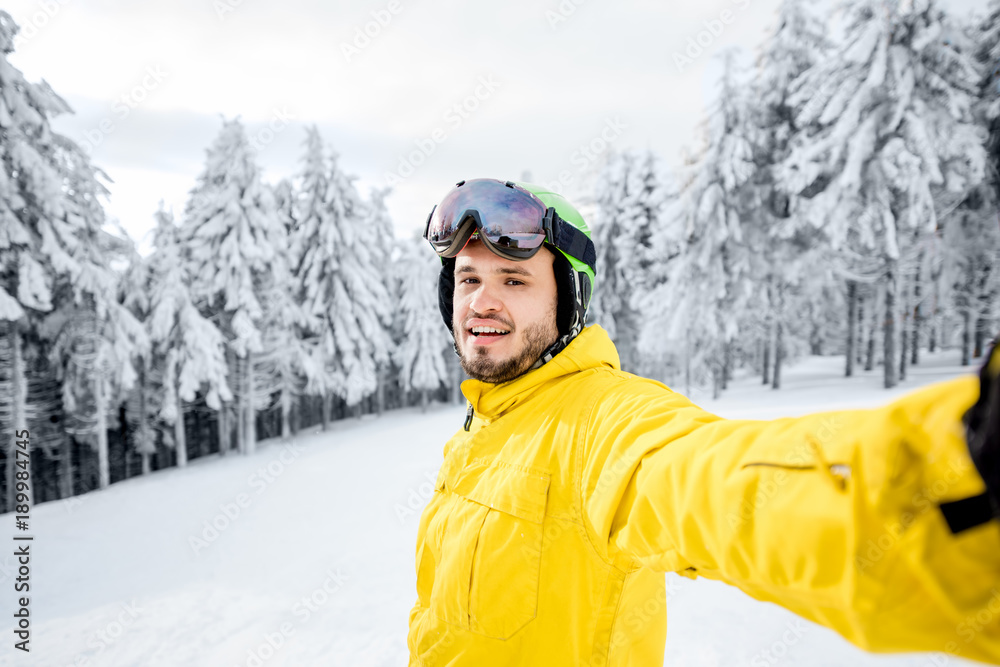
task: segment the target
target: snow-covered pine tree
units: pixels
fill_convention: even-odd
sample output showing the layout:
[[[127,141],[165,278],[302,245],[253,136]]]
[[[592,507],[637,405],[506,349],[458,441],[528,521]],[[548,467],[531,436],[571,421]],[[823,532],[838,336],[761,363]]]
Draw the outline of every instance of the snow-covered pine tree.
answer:
[[[255,402],[254,378],[255,358],[263,349],[261,326],[266,311],[262,299],[277,268],[280,275],[281,251],[284,240],[284,228],[276,212],[271,190],[262,183],[259,167],[240,120],[224,121],[221,132],[207,152],[206,165],[186,203],[182,237],[185,259],[190,269],[191,291],[200,312],[221,331],[231,352],[230,387],[237,399],[237,431],[240,451],[248,455],[256,449],[255,415],[262,407]],[[228,447],[228,431],[220,434],[222,451]]]
[[[985,182],[971,198],[962,204],[965,209],[982,200],[983,212],[977,216],[981,229],[972,232],[983,240],[979,247],[972,249],[979,257],[969,259],[969,264],[978,264],[981,268],[977,282],[978,294],[974,296],[977,306],[973,337],[973,354],[977,356],[985,353],[985,344],[997,334],[1000,303],[1000,242],[998,235],[1000,212],[1000,0],[991,0],[987,16],[974,27],[972,35],[976,60],[981,71],[980,98],[976,106],[977,117],[986,130],[987,169]],[[992,250],[992,262],[987,256]]]
[[[156,223],[153,241],[154,251],[147,261],[148,316],[145,322],[152,345],[149,373],[159,378],[161,395],[157,417],[172,427],[172,436],[164,440],[173,443],[177,466],[184,467],[188,460],[184,423],[184,402],[193,402],[197,391],[204,391],[207,406],[219,411],[222,402],[233,400],[228,384],[224,337],[215,325],[198,311],[189,289],[188,264],[183,261],[180,232],[171,213],[163,209],[162,205],[155,215]]]
[[[315,350],[317,362],[324,370],[322,381],[311,386],[324,395],[324,426],[328,421],[329,395],[338,396],[349,406],[354,406],[377,389],[377,367],[388,362],[391,343],[387,331],[390,310],[389,297],[383,277],[387,267],[376,266],[377,253],[373,248],[379,241],[365,225],[368,213],[350,178],[338,166],[335,154],[327,163],[318,130],[311,128],[308,135],[301,192],[300,227],[304,252],[298,275],[299,296],[306,314],[316,321],[317,344]]]
[[[780,384],[780,372],[790,328],[795,329],[787,313],[813,311],[794,303],[800,296],[824,291],[823,285],[809,285],[801,283],[822,280],[825,274],[820,271],[801,271],[801,253],[810,252],[818,267],[828,265],[821,251],[822,241],[819,234],[804,221],[791,215],[788,198],[776,185],[775,170],[788,156],[790,140],[798,130],[789,100],[793,83],[803,73],[826,57],[830,48],[823,24],[813,13],[807,0],[783,0],[776,15],[776,27],[761,49],[749,100],[754,126],[752,153],[757,166],[748,193],[752,197],[741,216],[752,274],[761,287],[752,297],[740,328],[758,334],[763,355],[762,369],[765,383]],[[780,346],[775,339],[780,332],[782,339]]]
[[[595,244],[598,248],[600,273],[592,303],[593,321],[602,324],[618,347],[624,369],[634,372],[650,373],[660,366],[659,361],[639,347],[638,340],[642,319],[635,303],[650,285],[650,268],[654,261],[653,241],[663,225],[664,211],[676,193],[674,186],[659,158],[651,150],[611,154],[598,179],[597,201],[598,210],[594,225]]]
[[[884,385],[896,385],[897,293],[902,262],[919,239],[937,228],[935,194],[961,196],[982,179],[985,158],[971,111],[978,76],[969,57],[946,36],[954,29],[931,1],[857,0],[846,6],[845,40],[835,55],[815,64],[794,82],[790,103],[801,131],[793,138],[791,154],[779,174],[782,188],[797,195],[792,214],[823,228],[834,248],[865,247],[880,260],[885,297],[884,338]]]
[[[684,168],[680,182],[679,197],[669,210],[663,236],[665,247],[658,255],[667,262],[653,268],[657,283],[641,300],[644,323],[640,343],[656,351],[666,346],[683,350],[684,365],[693,364],[696,374],[701,363],[706,363],[710,371],[714,395],[721,391],[727,374],[726,360],[731,358],[729,347],[736,337],[739,323],[755,290],[741,219],[748,207],[749,181],[755,170],[752,153],[755,140],[755,130],[751,122],[747,88],[738,69],[736,50],[727,50],[723,55],[723,71],[718,98],[710,112],[705,129],[705,146],[693,162]],[[673,246],[679,242],[680,254],[674,258]],[[690,378],[690,368],[684,374]]]
[[[142,475],[149,474],[152,468],[150,459],[156,450],[156,423],[160,398],[159,386],[154,380],[152,359],[155,342],[151,340],[149,349],[138,355],[135,363],[137,375],[134,391],[130,392],[125,401],[125,418],[129,435],[128,442],[140,456]],[[132,243],[128,266],[121,278],[119,285],[119,300],[139,322],[148,327],[150,309],[149,286],[150,265],[148,261],[140,256]]]
[[[450,381],[450,373],[445,360],[452,353],[453,339],[442,324],[437,302],[437,282],[441,264],[439,259],[429,251],[423,239],[399,241],[400,255],[394,266],[396,285],[395,293],[399,295],[398,305],[396,309],[398,338],[394,354],[403,391],[416,391],[420,393],[421,408],[426,409],[429,393]]]
[[[596,283],[590,306],[589,322],[600,324],[620,347],[624,347],[619,332],[619,321],[631,317],[623,268],[624,262],[619,256],[614,240],[617,235],[624,234],[628,221],[624,219],[622,202],[627,198],[628,173],[633,169],[634,155],[630,153],[611,153],[608,158],[598,178],[597,200],[598,208],[592,231],[597,252],[597,264],[600,268],[600,279]],[[628,323],[621,321],[622,334],[629,329]]]
[[[297,300],[297,287],[292,268],[293,246],[283,227],[273,239],[279,244],[270,274],[261,278],[259,285],[262,309],[261,326],[262,352],[255,357],[254,387],[255,395],[254,404],[263,410],[275,399],[279,407],[281,419],[281,436],[288,439],[292,433],[292,409],[310,378],[321,378],[322,370],[317,367],[305,341],[306,333],[314,325]]]
[[[98,487],[105,488],[111,483],[108,445],[108,417],[115,414],[137,379],[136,366],[148,351],[149,341],[143,326],[119,300],[119,275],[108,267],[126,262],[135,249],[130,241],[104,232],[105,214],[99,198],[108,194],[98,179],[99,171],[90,165],[88,158],[77,145],[63,138],[59,143],[58,164],[62,165],[65,214],[56,226],[68,258],[75,262],[77,270],[59,277],[56,282],[57,306],[41,326],[42,335],[52,341],[50,355],[63,381],[63,403],[69,413],[67,431],[93,444],[98,455]]]
[[[38,331],[60,380],[65,378],[63,403],[71,419],[68,427],[95,446],[98,457],[98,483],[102,488],[110,483],[106,418],[113,401],[134,382],[133,357],[146,341],[140,325],[116,300],[117,276],[108,268],[112,253],[118,251],[115,240],[101,229],[105,214],[98,199],[106,193],[87,157],[73,142],[51,131],[49,119],[70,109],[46,84],[30,84],[7,62],[18,27],[6,12],[0,12],[0,161],[0,270],[3,280],[1,301],[9,342],[12,397],[9,428],[24,428],[27,424],[23,326]],[[8,479],[12,476],[15,457],[9,456]]]
[[[373,235],[372,246],[374,266],[380,269],[378,273],[384,284],[387,294],[392,294],[394,289],[394,275],[391,269],[393,252],[396,248],[394,228],[384,200],[391,192],[391,188],[374,188],[370,194],[370,200],[367,206],[368,215],[365,225]],[[391,360],[395,347],[394,342],[386,359],[378,365],[378,384],[376,392],[376,411],[381,415],[385,408],[385,388],[392,380],[390,374],[392,369]],[[392,317],[390,308],[382,321],[385,332],[385,340],[393,342],[391,325]]]
[[[1000,201],[1000,0],[992,0],[989,5],[988,15],[978,24],[975,36],[976,44],[976,58],[981,68],[982,77],[980,88],[980,116],[988,130],[987,150],[989,157],[987,161],[987,177],[992,184],[996,203]]]
[[[12,509],[16,478],[15,431],[27,427],[27,388],[24,332],[37,326],[39,319],[53,308],[53,281],[56,273],[74,268],[68,261],[54,266],[43,247],[45,236],[58,241],[50,230],[51,220],[62,213],[60,202],[60,176],[53,159],[56,149],[48,118],[69,110],[68,106],[44,84],[33,84],[25,80],[22,73],[8,62],[19,28],[7,12],[0,11],[0,164],[0,321],[6,341],[2,370],[5,380],[0,427],[6,453],[6,509]]]

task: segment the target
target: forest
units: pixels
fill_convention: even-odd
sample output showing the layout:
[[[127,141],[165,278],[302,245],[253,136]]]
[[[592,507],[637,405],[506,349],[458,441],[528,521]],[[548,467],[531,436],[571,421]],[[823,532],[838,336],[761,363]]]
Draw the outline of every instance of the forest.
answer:
[[[924,352],[959,347],[963,364],[973,364],[1000,329],[1000,0],[992,0],[986,17],[960,21],[936,3],[850,0],[828,17],[803,0],[784,0],[750,67],[737,51],[724,52],[717,99],[706,111],[698,148],[677,162],[647,149],[608,153],[583,201],[598,251],[598,277],[589,320],[609,329],[625,368],[687,392],[698,386],[719,396],[736,372],[749,372],[779,390],[783,365],[805,355],[844,354],[844,374],[880,368],[886,388],[899,384]],[[0,483],[5,510],[15,505],[14,431],[29,429],[33,503],[66,498],[206,456],[254,453],[257,442],[343,418],[458,399],[462,374],[436,306],[439,261],[421,239],[397,239],[386,207],[387,187],[363,193],[316,127],[307,127],[297,177],[270,183],[240,119],[224,120],[182,211],[154,210],[153,251],[145,256],[105,212],[107,176],[75,141],[52,130],[52,119],[72,109],[47,83],[31,83],[8,61],[19,27],[0,11],[0,427],[5,473]]]

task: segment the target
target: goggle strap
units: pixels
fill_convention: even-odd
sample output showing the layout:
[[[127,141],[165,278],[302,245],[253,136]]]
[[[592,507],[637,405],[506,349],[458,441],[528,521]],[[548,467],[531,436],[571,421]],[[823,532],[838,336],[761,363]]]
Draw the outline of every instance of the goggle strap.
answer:
[[[591,239],[585,234],[572,225],[555,215],[553,221],[550,244],[591,267],[596,267],[596,249]]]

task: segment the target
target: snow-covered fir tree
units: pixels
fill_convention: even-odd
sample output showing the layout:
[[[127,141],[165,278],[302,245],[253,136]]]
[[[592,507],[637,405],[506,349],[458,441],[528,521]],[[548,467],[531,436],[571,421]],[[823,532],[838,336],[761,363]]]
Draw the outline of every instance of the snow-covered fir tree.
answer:
[[[299,216],[303,258],[297,275],[300,300],[306,313],[315,321],[317,363],[323,368],[322,381],[313,386],[324,395],[324,425],[327,421],[329,406],[328,394],[339,397],[349,406],[354,406],[377,389],[377,367],[389,361],[391,343],[387,331],[390,309],[389,297],[384,278],[386,267],[376,265],[380,254],[374,247],[381,242],[366,225],[370,214],[350,179],[339,167],[335,154],[327,159],[317,128],[312,128],[307,136]]]
[[[374,236],[372,249],[374,265],[379,268],[379,276],[383,283],[387,294],[392,294],[395,288],[394,281],[395,277],[391,269],[393,252],[397,250],[394,229],[385,201],[391,192],[391,188],[375,188],[371,191],[367,208],[368,214],[366,226]],[[376,398],[376,408],[379,415],[384,410],[386,385],[390,383],[391,363],[387,360],[380,363],[378,370],[378,384]],[[392,340],[391,314],[387,314],[386,318],[382,321],[385,328],[386,340]]]
[[[7,12],[0,12],[0,123],[4,139],[0,144],[0,278],[0,314],[7,326],[11,406],[9,428],[27,426],[24,335],[28,328],[39,335],[31,340],[45,343],[45,351],[63,388],[62,402],[67,414],[67,430],[95,447],[98,460],[98,486],[105,487],[110,481],[106,424],[113,401],[130,387],[135,377],[132,361],[146,341],[139,323],[116,300],[116,275],[108,268],[117,242],[101,229],[106,219],[99,198],[107,194],[97,172],[77,145],[51,130],[49,119],[70,109],[46,84],[30,84],[8,61],[18,28]],[[13,489],[14,456],[8,458],[8,489]]]
[[[399,258],[394,264],[395,293],[399,295],[398,304],[395,310],[398,334],[393,358],[399,369],[400,382],[404,391],[417,391],[420,395],[421,406],[426,408],[429,393],[449,382],[450,372],[445,361],[452,353],[453,339],[442,323],[437,302],[437,282],[442,263],[428,248],[422,238],[399,242]]]
[[[816,64],[796,80],[791,102],[800,132],[793,139],[793,149],[780,175],[783,188],[797,196],[792,213],[821,227],[834,248],[865,248],[881,261],[880,277],[884,293],[884,383],[889,388],[897,382],[898,290],[902,263],[916,258],[921,236],[934,232],[938,224],[935,196],[961,197],[983,179],[985,154],[971,113],[978,77],[969,55],[961,51],[949,37],[956,30],[930,0],[903,3],[895,0],[858,0],[846,6],[845,40],[835,55]]]
[[[647,294],[640,297],[644,321],[641,342],[652,350],[681,350],[686,365],[692,365],[696,374],[702,365],[709,371],[716,394],[722,389],[729,373],[730,345],[736,338],[740,317],[757,288],[753,283],[741,217],[748,208],[748,184],[754,171],[753,148],[756,137],[749,110],[748,92],[737,64],[738,52],[730,50],[723,54],[723,70],[718,97],[709,115],[705,130],[705,146],[695,159],[682,170],[678,199],[668,209],[662,250],[656,254],[660,260],[652,266],[655,283]],[[686,367],[685,376],[691,378],[691,369]]]
[[[774,31],[761,48],[748,102],[755,131],[751,135],[754,172],[747,194],[749,198],[740,215],[751,273],[760,288],[752,296],[741,316],[741,330],[752,333],[762,353],[760,365],[764,382],[779,387],[781,367],[787,348],[794,343],[788,337],[793,312],[805,312],[795,302],[800,294],[822,292],[822,287],[802,289],[801,278],[811,282],[823,276],[822,272],[797,273],[802,265],[796,260],[803,250],[818,251],[819,235],[805,221],[790,215],[788,195],[776,187],[774,169],[788,157],[790,139],[797,131],[796,119],[789,103],[792,85],[802,74],[826,57],[829,47],[822,22],[813,14],[811,5],[805,0],[783,0],[777,12]]]
[[[248,454],[256,449],[255,417],[262,406],[255,399],[255,358],[263,349],[262,330],[268,305],[264,301],[274,275],[282,275],[284,261],[281,252],[286,246],[285,230],[276,212],[271,190],[261,180],[260,169],[241,122],[237,119],[224,122],[221,132],[207,152],[206,165],[189,197],[185,210],[182,238],[186,262],[190,268],[192,294],[201,313],[222,331],[230,352],[230,385],[237,402],[237,441],[241,451]],[[220,448],[228,449],[229,435],[228,410],[220,410]]]
[[[593,231],[598,252],[599,275],[591,307],[593,314],[591,320],[602,325],[616,342],[624,369],[634,372],[650,372],[655,361],[638,346],[639,331],[643,318],[631,298],[642,294],[649,286],[649,270],[654,261],[653,240],[661,231],[665,209],[676,193],[661,161],[651,150],[612,154],[598,179],[597,203],[598,209]]]
[[[198,391],[204,392],[206,404],[214,410],[220,410],[222,401],[232,401],[232,394],[228,386],[224,336],[217,327],[200,313],[191,294],[188,275],[189,265],[183,261],[179,227],[174,224],[173,214],[160,208],[155,215],[154,250],[147,263],[148,316],[145,323],[152,343],[150,373],[155,372],[160,381],[158,389],[162,392],[158,417],[172,427],[172,437],[166,439],[175,449],[177,466],[184,467],[188,459],[184,425],[184,404],[194,400]]]

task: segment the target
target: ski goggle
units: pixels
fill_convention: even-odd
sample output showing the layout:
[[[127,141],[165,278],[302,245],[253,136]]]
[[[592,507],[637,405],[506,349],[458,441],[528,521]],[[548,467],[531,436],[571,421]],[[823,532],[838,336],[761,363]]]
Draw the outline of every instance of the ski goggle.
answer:
[[[545,242],[592,267],[596,262],[596,253],[592,241],[582,232],[558,216],[554,208],[548,207],[535,195],[509,181],[505,182],[493,179],[475,179],[459,182],[432,211],[428,219],[424,235],[439,256],[446,258],[455,257],[475,234],[493,252],[499,256],[516,261],[531,258]]]

